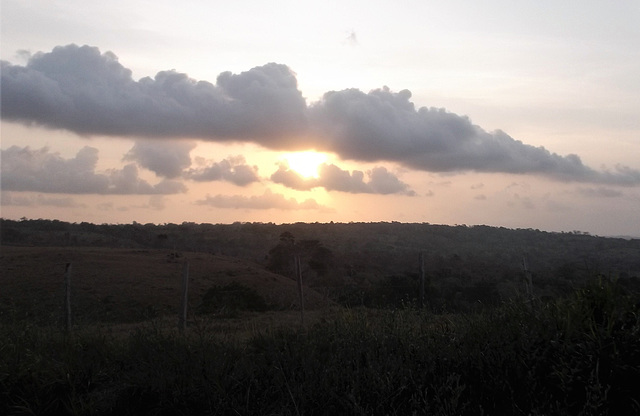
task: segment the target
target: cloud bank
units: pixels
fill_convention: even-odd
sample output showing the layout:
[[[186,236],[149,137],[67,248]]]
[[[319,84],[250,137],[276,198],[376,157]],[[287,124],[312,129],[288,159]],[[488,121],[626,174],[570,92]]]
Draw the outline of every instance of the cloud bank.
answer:
[[[196,201],[196,205],[204,205],[218,208],[264,210],[267,209],[292,210],[299,210],[303,209],[327,211],[327,208],[319,204],[313,199],[307,199],[301,203],[292,198],[288,199],[281,194],[274,193],[267,189],[263,195],[255,196],[245,196],[239,195],[229,196],[219,195],[213,196],[207,195],[205,199]]]
[[[619,165],[612,171],[597,171],[583,164],[576,154],[561,156],[546,149],[525,144],[500,131],[488,132],[473,124],[469,119],[438,108],[414,107],[409,89],[395,92],[386,87],[365,93],[357,89],[327,92],[319,101],[308,105],[298,88],[295,74],[286,65],[271,63],[237,74],[225,72],[218,76],[215,83],[194,80],[177,71],[161,71],[153,78],[147,77],[135,82],[131,71],[123,66],[112,52],[101,53],[96,47],[70,45],[57,47],[48,53],[36,53],[24,67],[2,61],[2,119],[68,130],[83,135],[93,134],[156,138],[194,138],[216,141],[237,140],[250,141],[275,150],[313,149],[333,152],[343,159],[362,161],[393,161],[412,169],[435,172],[469,171],[543,175],[557,180],[633,186],[640,185],[640,171]],[[148,166],[168,178],[176,174],[175,170]],[[141,161],[146,149],[136,149],[132,156]]]
[[[135,164],[129,164],[120,169],[112,169],[103,174],[95,171],[99,150],[85,145],[73,158],[65,159],[57,153],[51,153],[48,148],[36,149],[24,147],[13,146],[2,151],[0,160],[1,186],[3,191],[26,191],[50,193],[77,194],[172,194],[185,192],[186,188],[182,183],[169,180],[163,180],[154,186],[139,177],[137,168]]]
[[[3,191],[0,195],[0,205],[5,206],[21,206],[25,207],[38,206],[47,206],[61,208],[85,208],[86,205],[78,203],[69,197],[46,197],[42,195],[33,196],[17,195],[11,192]]]

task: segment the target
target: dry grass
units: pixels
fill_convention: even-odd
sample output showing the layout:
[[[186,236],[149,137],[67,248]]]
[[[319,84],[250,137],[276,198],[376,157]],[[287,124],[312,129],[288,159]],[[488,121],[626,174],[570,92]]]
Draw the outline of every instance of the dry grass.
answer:
[[[182,269],[184,261],[189,261],[190,277],[189,303],[193,310],[198,306],[207,290],[213,287],[227,285],[233,282],[252,289],[274,310],[298,310],[299,304],[296,282],[291,279],[266,271],[259,265],[227,257],[201,253],[178,253],[168,250],[143,250],[100,248],[24,247],[3,246],[0,258],[0,303],[6,309],[22,311],[29,315],[24,317],[45,324],[51,324],[60,319],[63,300],[63,279],[66,263],[72,263],[72,298],[74,318],[77,323],[116,322],[135,322],[177,314],[181,301]],[[314,310],[325,307],[331,303],[312,289],[305,289],[305,309]]]

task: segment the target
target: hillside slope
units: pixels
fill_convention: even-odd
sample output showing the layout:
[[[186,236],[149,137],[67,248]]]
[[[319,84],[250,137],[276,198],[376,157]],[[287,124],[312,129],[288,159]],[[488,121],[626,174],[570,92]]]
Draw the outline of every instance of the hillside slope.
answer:
[[[61,320],[64,300],[64,276],[66,263],[71,263],[72,300],[74,319],[78,322],[132,322],[177,313],[181,303],[182,272],[184,262],[189,261],[189,301],[191,313],[197,312],[202,305],[203,299],[208,290],[233,289],[242,294],[258,295],[259,300],[270,309],[277,310],[299,308],[297,283],[289,278],[266,271],[260,266],[242,260],[216,255],[156,249],[130,249],[71,247],[22,247],[2,246],[0,258],[0,312],[19,311],[37,322],[50,323]],[[305,309],[316,309],[328,304],[327,300],[313,290],[305,288]],[[209,310],[217,310],[225,306],[210,305]]]

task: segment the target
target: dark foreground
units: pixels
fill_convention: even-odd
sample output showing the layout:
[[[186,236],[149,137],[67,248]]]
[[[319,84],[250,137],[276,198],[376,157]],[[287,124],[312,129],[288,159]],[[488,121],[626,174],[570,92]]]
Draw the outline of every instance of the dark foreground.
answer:
[[[183,335],[152,322],[124,332],[78,329],[66,336],[57,328],[33,326],[20,317],[5,312],[0,325],[0,414],[202,415],[334,415],[338,414],[395,415],[427,414],[432,415],[619,415],[640,413],[637,391],[640,380],[640,314],[637,296],[611,282],[600,279],[567,297],[545,303],[510,302],[494,309],[469,314],[437,315],[409,308],[392,310],[348,309],[302,328],[272,330],[256,328],[247,337],[221,336],[203,324],[190,327]]]

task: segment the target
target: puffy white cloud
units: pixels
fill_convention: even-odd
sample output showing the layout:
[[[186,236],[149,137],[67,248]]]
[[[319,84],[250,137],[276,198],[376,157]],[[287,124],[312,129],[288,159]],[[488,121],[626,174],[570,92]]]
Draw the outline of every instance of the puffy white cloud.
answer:
[[[49,193],[80,194],[170,194],[184,192],[187,188],[180,182],[164,180],[154,186],[139,177],[137,167],[133,164],[127,165],[121,169],[114,169],[99,174],[95,170],[98,159],[98,150],[88,146],[83,147],[73,158],[65,159],[57,153],[51,153],[48,148],[36,149],[24,147],[13,146],[1,152],[1,183],[3,191],[27,191]]]
[[[263,210],[268,209],[291,210],[319,210],[326,211],[327,208],[319,204],[313,199],[307,199],[303,202],[299,202],[293,198],[286,199],[285,195],[274,193],[267,189],[263,195],[255,196],[247,196],[237,195],[229,196],[219,195],[213,196],[207,195],[205,199],[196,202],[197,205],[204,205],[219,208],[244,209],[254,209]]]
[[[578,155],[561,156],[546,149],[525,144],[502,131],[488,132],[473,124],[468,117],[454,114],[440,108],[414,107],[409,89],[395,92],[386,87],[365,93],[357,89],[327,92],[320,100],[308,106],[298,88],[295,74],[285,65],[271,63],[237,74],[226,72],[219,75],[215,83],[195,80],[175,71],[161,71],[153,78],[133,80],[130,70],[123,66],[112,52],[102,53],[95,47],[70,45],[54,48],[50,53],[35,53],[23,67],[2,61],[2,119],[65,129],[78,133],[158,138],[197,138],[216,141],[235,140],[252,141],[270,149],[295,150],[310,148],[336,153],[340,158],[361,161],[393,161],[412,169],[437,172],[460,171],[499,172],[542,175],[556,180],[632,186],[640,186],[640,171],[620,165],[612,171],[597,171],[583,164]],[[185,166],[182,159],[163,167],[153,166],[149,147],[137,147],[130,157],[161,175],[177,178],[178,166]]]
[[[396,194],[415,195],[408,185],[401,181],[384,167],[375,167],[366,173],[368,180],[365,181],[365,172],[357,170],[351,172],[341,169],[334,164],[320,164],[317,178],[305,178],[291,169],[285,164],[281,164],[278,169],[271,177],[272,181],[297,190],[308,190],[318,187],[323,187],[329,191],[338,191],[352,193],[385,194]]]

